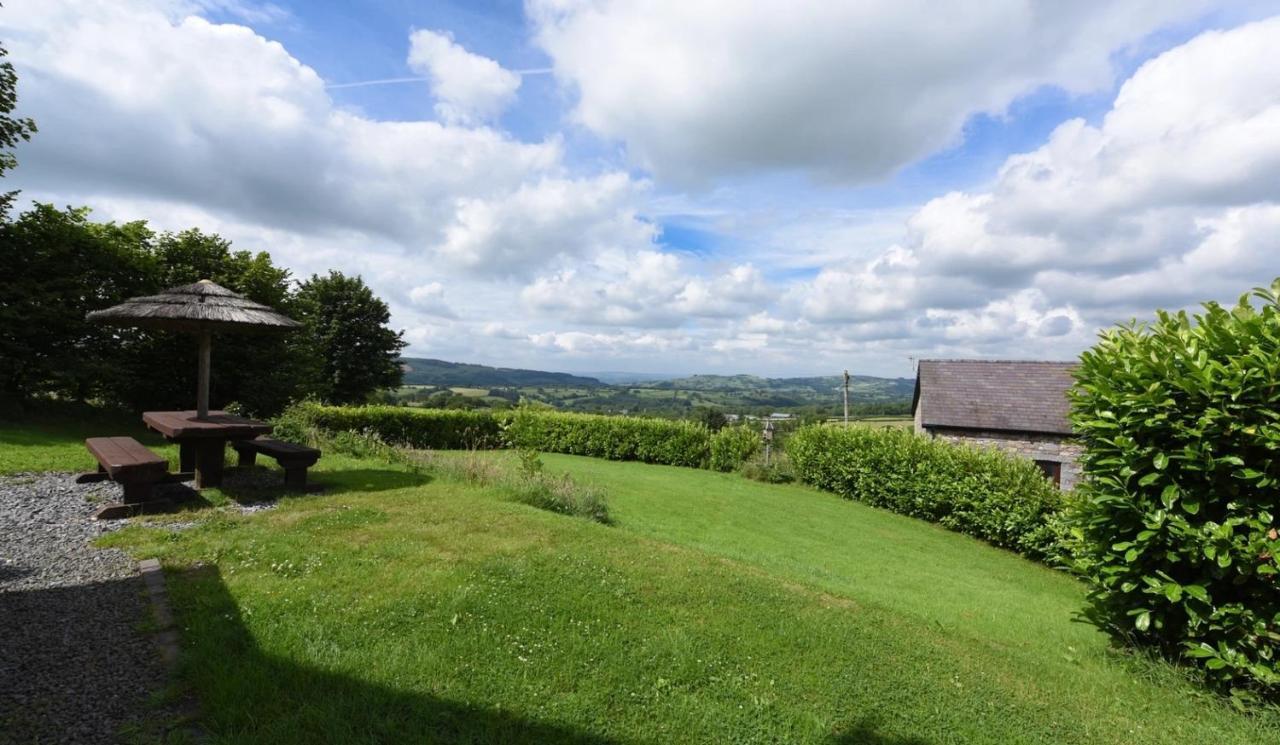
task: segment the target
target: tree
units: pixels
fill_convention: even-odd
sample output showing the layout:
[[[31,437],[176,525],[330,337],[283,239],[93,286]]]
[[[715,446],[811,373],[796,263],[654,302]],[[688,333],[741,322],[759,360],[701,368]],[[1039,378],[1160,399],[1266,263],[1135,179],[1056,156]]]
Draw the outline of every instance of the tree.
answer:
[[[0,397],[15,404],[43,395],[124,406],[134,410],[190,407],[195,397],[197,345],[192,334],[87,323],[85,313],[206,277],[258,301],[290,313],[289,271],[273,266],[267,253],[233,252],[225,239],[193,230],[156,236],[142,221],[123,224],[91,222],[87,208],[61,210],[39,203],[12,221],[0,223],[0,305]],[[297,334],[217,334],[211,386],[216,406],[238,401],[247,412],[270,416],[298,397],[299,381],[311,379],[316,365],[310,349]]]
[[[111,330],[85,322],[86,313],[153,290],[147,245],[153,236],[144,223],[91,223],[88,208],[59,210],[48,204],[38,204],[14,220],[0,223],[0,294],[0,396],[17,402],[44,393],[82,400],[100,394],[105,384],[118,374],[118,350]]]
[[[1073,397],[1072,424],[1084,448],[1084,478],[1073,506],[1075,567],[1091,582],[1087,617],[1127,642],[1154,647],[1183,662],[1201,665],[1208,678],[1239,695],[1261,693],[1280,698],[1280,663],[1276,656],[1280,613],[1280,545],[1276,519],[1280,509],[1280,369],[1280,281],[1269,287],[1242,298],[1234,308],[1208,302],[1200,314],[1159,312],[1154,323],[1128,325],[1102,332],[1099,343],[1082,355]]]
[[[17,104],[17,75],[12,63],[6,61],[0,64],[0,176],[17,165],[16,158],[11,151],[22,141],[28,141],[37,130],[33,119],[11,116]],[[5,217],[17,192],[0,193],[0,218]],[[0,60],[9,53],[0,45]]]
[[[695,408],[691,418],[695,421],[703,423],[707,428],[713,432],[717,432],[727,424],[728,420],[724,413],[720,410],[716,408],[707,406],[700,406]]]
[[[331,403],[363,403],[374,391],[400,386],[403,373],[397,357],[405,345],[401,333],[389,328],[390,314],[387,305],[375,296],[359,276],[349,277],[332,270],[327,276],[314,275],[300,286],[295,296],[295,317],[305,324],[304,334],[308,344],[319,361],[319,368],[309,387],[311,393]]]
[[[299,381],[313,377],[314,360],[306,341],[291,333],[215,333],[211,383],[211,400],[218,408],[234,402],[255,415],[273,415],[298,396]],[[208,279],[251,299],[291,315],[290,272],[274,265],[266,252],[232,251],[230,242],[219,236],[192,229],[157,236],[148,244],[149,266],[148,293]],[[191,408],[196,389],[197,347],[193,334],[125,328],[116,331],[119,344],[118,375],[107,398],[133,409]]]

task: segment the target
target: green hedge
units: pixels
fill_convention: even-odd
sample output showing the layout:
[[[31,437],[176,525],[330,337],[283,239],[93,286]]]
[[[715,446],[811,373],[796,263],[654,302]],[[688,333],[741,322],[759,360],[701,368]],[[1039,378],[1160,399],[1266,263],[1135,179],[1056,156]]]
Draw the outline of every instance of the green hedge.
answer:
[[[930,521],[1035,558],[1044,558],[1054,547],[1055,534],[1050,522],[1062,496],[1031,461],[990,450],[929,439],[901,429],[843,428],[819,425],[801,428],[788,439],[786,450],[799,480],[844,497]]]
[[[1031,462],[995,452],[920,438],[906,430],[812,426],[799,429],[787,440],[786,449],[799,479],[845,497],[939,523],[947,527],[1041,559],[1050,551],[1059,532],[1047,518],[1060,502],[1060,495]],[[389,444],[416,448],[449,449],[515,447],[548,452],[718,470],[735,470],[759,452],[759,434],[748,427],[725,428],[714,436],[703,424],[685,421],[557,412],[522,408],[514,411],[444,410],[383,406],[341,407],[301,403],[280,419],[292,429],[314,427],[333,432],[350,431],[373,433]]]
[[[419,449],[486,449],[502,447],[504,422],[510,417],[488,411],[428,409],[388,406],[329,406],[307,403],[294,406],[281,417],[287,423],[296,420],[303,424],[332,432],[354,431],[374,433],[388,444]]]
[[[1210,302],[1200,316],[1160,313],[1155,324],[1107,330],[1094,348],[1083,355],[1073,405],[1073,422],[1085,445],[1083,498],[1074,510],[1078,534],[1077,569],[1092,583],[1090,618],[1122,638],[1153,647],[1201,666],[1210,680],[1241,695],[1280,697],[1280,283],[1278,279],[1269,290],[1256,290],[1257,309],[1245,297],[1231,310]]]
[[[613,460],[637,460],[641,462],[701,468],[709,464],[711,433],[703,424],[685,421],[542,411],[520,408],[512,415],[506,431],[508,443],[515,447],[536,449],[541,451],[589,456]]]
[[[723,427],[713,435],[710,444],[710,469],[726,472],[735,471],[745,464],[761,450],[761,433],[746,425]]]
[[[514,411],[448,410],[385,406],[342,407],[308,403],[295,406],[280,419],[291,429],[309,426],[333,432],[352,431],[373,433],[389,444],[422,449],[500,448],[508,445],[548,452],[590,456],[613,460],[630,460],[689,467],[706,467],[710,457],[711,433],[704,425],[692,422],[519,409]]]

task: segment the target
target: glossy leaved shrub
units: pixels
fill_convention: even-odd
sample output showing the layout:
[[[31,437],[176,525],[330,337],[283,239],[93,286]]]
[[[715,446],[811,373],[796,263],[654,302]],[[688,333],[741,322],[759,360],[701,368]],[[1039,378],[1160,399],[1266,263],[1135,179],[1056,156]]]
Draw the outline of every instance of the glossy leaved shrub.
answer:
[[[706,467],[710,454],[711,432],[704,424],[686,421],[558,412],[521,408],[512,413],[506,426],[506,441],[512,447],[603,458],[611,460],[633,460],[652,463],[700,468]]]
[[[329,406],[303,402],[287,410],[276,423],[290,434],[318,430],[331,433],[347,431],[374,435],[390,445],[421,449],[489,449],[511,447],[539,451],[690,467],[706,467],[710,458],[711,433],[703,424],[685,421],[568,413],[522,408],[508,411],[427,409],[387,406]]]
[[[390,406],[330,406],[304,402],[291,407],[277,420],[277,429],[284,423],[290,432],[312,428],[332,433],[343,432],[371,433],[390,445],[420,449],[484,449],[500,447],[503,443],[504,417],[499,414],[481,410],[422,409]]]
[[[1036,558],[1043,558],[1054,549],[1055,534],[1049,521],[1061,502],[1061,494],[1031,461],[992,450],[931,439],[903,429],[841,428],[823,425],[803,427],[789,438],[785,449],[799,480],[847,498],[941,524],[945,527]]]
[[[761,433],[748,426],[740,425],[723,427],[712,436],[710,444],[710,469],[727,472],[738,470],[760,451],[762,440]]]
[[[1080,501],[1072,507],[1077,568],[1091,583],[1089,616],[1098,624],[1124,638],[1200,665],[1209,679],[1245,698],[1280,693],[1280,569],[1277,513],[1280,506],[1280,288],[1279,280],[1268,290],[1260,290],[1231,309],[1210,302],[1199,315],[1159,313],[1155,323],[1109,329],[1083,357],[1073,398],[1073,423],[1085,446]]]

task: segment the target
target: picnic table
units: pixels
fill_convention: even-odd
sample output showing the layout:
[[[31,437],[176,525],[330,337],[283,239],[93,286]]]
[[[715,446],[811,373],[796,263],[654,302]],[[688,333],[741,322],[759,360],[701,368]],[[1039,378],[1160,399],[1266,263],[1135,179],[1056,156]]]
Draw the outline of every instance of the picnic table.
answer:
[[[198,417],[195,410],[143,412],[143,421],[147,427],[164,436],[168,441],[178,443],[180,455],[180,472],[194,472],[195,488],[218,487],[222,481],[226,445],[227,441],[246,440],[271,433],[272,427],[269,423],[232,415],[224,411],[209,411],[205,417]]]

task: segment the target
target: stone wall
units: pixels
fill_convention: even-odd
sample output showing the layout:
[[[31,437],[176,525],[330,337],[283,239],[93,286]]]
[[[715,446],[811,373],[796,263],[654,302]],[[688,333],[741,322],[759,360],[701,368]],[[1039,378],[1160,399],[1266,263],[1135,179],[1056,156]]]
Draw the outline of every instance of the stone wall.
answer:
[[[1063,436],[1031,433],[1016,433],[992,431],[934,427],[927,430],[929,434],[939,439],[995,448],[1035,460],[1055,461],[1061,463],[1060,487],[1064,490],[1072,489],[1080,477],[1079,459],[1082,453],[1082,446]]]

